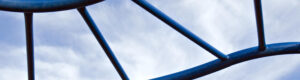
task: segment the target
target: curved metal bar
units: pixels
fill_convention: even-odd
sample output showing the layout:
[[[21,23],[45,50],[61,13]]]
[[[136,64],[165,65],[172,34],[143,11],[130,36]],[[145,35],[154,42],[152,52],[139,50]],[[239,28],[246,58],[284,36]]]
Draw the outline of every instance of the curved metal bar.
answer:
[[[85,6],[93,4],[99,2],[104,1],[102,0],[0,0],[0,10],[12,11],[17,12],[44,12],[57,11],[71,9]]]
[[[261,4],[261,0],[254,0],[255,11],[256,17],[257,30],[258,36],[259,50],[262,51],[266,49],[266,45],[265,40],[264,31],[263,16]]]
[[[81,7],[83,8],[79,8],[77,9],[78,11],[81,15],[94,35],[97,40],[103,49],[109,59],[115,68],[122,79],[123,80],[129,80],[128,76],[126,74],[121,65],[118,61],[113,52],[109,46],[105,39],[98,28],[89,14],[85,7]]]
[[[226,60],[227,61],[222,61],[219,59],[217,59],[213,61],[211,61],[202,65],[197,66],[186,70],[171,74],[153,79],[154,80],[188,80],[197,78],[212,73],[230,66],[238,63],[254,59],[264,57],[276,55],[287,54],[299,54],[300,52],[300,42],[290,42],[286,43],[280,43],[267,45],[268,48],[266,50],[262,51],[259,51],[257,48],[259,47],[254,47],[242,50],[229,54],[230,59]]]
[[[34,75],[35,77],[34,73],[35,69],[34,71],[34,47],[33,32],[33,13],[24,13],[25,21],[26,37],[26,42],[27,56],[27,60],[28,76],[28,80],[33,80],[35,79]]]
[[[173,20],[169,17],[159,10],[157,9],[149,3],[147,1],[143,0],[131,0],[146,10],[150,13],[158,18],[177,31],[192,41],[206,50],[215,56],[222,60],[225,60],[229,58],[229,57],[218,50],[200,38],[196,35],[191,32],[187,29],[185,28],[174,20]]]

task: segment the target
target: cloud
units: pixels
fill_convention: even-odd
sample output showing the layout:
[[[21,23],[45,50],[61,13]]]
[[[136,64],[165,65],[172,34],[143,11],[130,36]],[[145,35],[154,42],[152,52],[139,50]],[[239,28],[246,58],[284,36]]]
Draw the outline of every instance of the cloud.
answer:
[[[132,2],[131,1],[109,0],[89,6],[87,8],[121,64],[131,80],[140,80],[149,79],[176,72],[196,66],[215,59],[215,57],[180,34]],[[85,23],[77,11],[73,10],[45,13],[38,13],[34,15],[34,33],[35,37],[36,73],[37,79],[46,80],[118,80],[120,78],[105,54]],[[200,37],[226,54],[257,45],[257,39],[253,3],[252,1],[226,0],[217,0],[213,1],[203,0],[176,0],[148,1],[170,16]],[[199,78],[207,80],[252,80],[269,79],[274,80],[279,79],[299,67],[299,56],[291,55],[279,56],[259,59],[238,64],[212,74]],[[0,45],[6,47],[0,47],[0,61],[2,61],[0,72],[4,72],[8,74],[0,76],[0,80],[18,80],[26,78],[26,61],[24,32],[23,30],[24,22],[22,13],[5,12],[1,12],[0,18],[4,17],[9,20],[0,19],[0,23],[8,20],[9,23],[5,23],[6,26],[20,26],[18,27],[0,29],[1,31],[8,30],[17,30],[20,32],[12,33],[13,37],[3,35],[7,40],[0,38]],[[285,1],[277,0],[275,1],[263,2],[266,36],[267,43],[283,42],[290,41],[299,41],[300,39],[297,34],[299,32],[297,16],[300,11],[298,8],[299,1],[295,0]],[[12,77],[16,74],[20,75],[20,77]],[[2,32],[6,34],[10,32]],[[284,63],[284,68],[281,67]],[[14,39],[15,41],[8,40]]]

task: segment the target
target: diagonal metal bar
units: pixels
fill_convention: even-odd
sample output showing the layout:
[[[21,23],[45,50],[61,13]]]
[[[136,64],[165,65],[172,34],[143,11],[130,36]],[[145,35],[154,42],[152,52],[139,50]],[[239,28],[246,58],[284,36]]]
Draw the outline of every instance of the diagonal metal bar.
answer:
[[[134,2],[149,12],[153,15],[155,16],[164,22],[177,31],[200,46],[206,50],[211,53],[215,56],[222,60],[227,60],[229,57],[218,50],[203,40],[201,39],[197,36],[188,30],[186,29],[181,25],[175,21],[173,20],[169,17],[159,10],[157,9],[149,3],[147,1],[143,0],[133,0]]]
[[[259,49],[261,51],[265,50],[266,48],[266,46],[264,34],[264,30],[263,17],[262,8],[261,4],[261,0],[254,0],[255,9],[256,19],[257,29],[258,35]]]
[[[129,79],[122,67],[115,56],[108,44],[102,35],[100,31],[97,27],[93,20],[89,14],[85,7],[81,7],[83,8],[79,8],[77,9],[87,24],[94,35],[101,46],[110,60],[113,65],[122,79],[125,80],[129,80]]]
[[[27,58],[28,74],[28,80],[32,80],[36,79],[33,77],[35,76],[34,73],[34,47],[33,32],[33,13],[24,13],[25,19],[26,35],[26,43],[27,47],[26,45],[27,51]]]

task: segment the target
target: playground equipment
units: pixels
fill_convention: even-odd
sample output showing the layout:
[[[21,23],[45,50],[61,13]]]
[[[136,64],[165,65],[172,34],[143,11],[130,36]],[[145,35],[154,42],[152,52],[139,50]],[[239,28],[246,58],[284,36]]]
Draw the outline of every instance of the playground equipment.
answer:
[[[150,4],[144,0],[131,0],[141,7],[168,25],[172,28],[186,37],[218,58],[218,59],[209,62],[195,67],[164,76],[152,79],[155,80],[181,80],[194,79],[217,71],[238,63],[253,59],[270,56],[276,55],[287,54],[300,54],[300,42],[291,42],[271,44],[266,44],[265,41],[264,32],[263,17],[261,5],[261,0],[254,0],[256,19],[258,39],[258,46],[234,52],[228,55],[223,54],[223,53],[212,46],[188,30],[178,23]],[[28,74],[28,80],[34,80],[35,76],[34,71],[34,51],[33,30],[32,21],[33,13],[46,12],[58,11],[63,10],[74,9],[76,8],[83,18],[92,32],[103,49],[116,70],[120,76],[124,80],[129,80],[129,78],[126,74],[121,65],[118,61],[113,52],[104,38],[97,26],[94,22],[92,18],[89,14],[85,7],[92,4],[104,1],[102,0],[0,0],[0,10],[11,11],[16,12],[20,12],[24,13],[25,18],[26,30],[27,56]]]

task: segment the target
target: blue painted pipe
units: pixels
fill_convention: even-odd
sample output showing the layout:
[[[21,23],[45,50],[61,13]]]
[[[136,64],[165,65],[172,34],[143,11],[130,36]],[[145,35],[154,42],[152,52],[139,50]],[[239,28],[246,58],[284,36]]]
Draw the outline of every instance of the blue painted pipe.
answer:
[[[89,14],[85,7],[81,7],[83,8],[79,8],[77,9],[87,24],[94,35],[101,46],[105,52],[111,62],[117,71],[119,75],[120,75],[123,80],[129,80],[129,79],[122,67],[115,56],[113,52],[109,46],[105,39],[98,28]]]
[[[225,61],[218,60],[218,59],[192,68],[188,69],[175,73],[160,77],[152,79],[153,80],[190,80],[207,75],[208,74],[221,70],[230,66],[236,64],[246,61],[258,58],[270,56],[288,54],[300,54],[300,42],[290,42],[286,43],[280,43],[267,45],[268,49],[267,49],[264,51],[260,51],[256,50],[260,47],[254,47],[242,50],[229,54],[229,59]]]
[[[263,17],[262,8],[261,4],[261,0],[254,0],[255,11],[256,17],[257,30],[258,34],[258,41],[259,45],[257,46],[259,46],[259,50],[262,51],[266,49],[266,46],[264,34],[264,30]]]
[[[224,61],[225,59],[226,61],[229,57],[218,50],[200,38],[191,32],[175,21],[173,20],[162,12],[144,0],[133,0],[134,2],[149,12],[153,15],[155,16],[164,22],[177,31],[200,46],[206,50],[211,53],[218,58]]]
[[[82,7],[93,4],[103,1],[104,0],[0,0],[0,10],[12,11],[17,12],[44,12],[57,11],[70,9]]]
[[[26,45],[27,53],[27,60],[28,76],[28,80],[33,80],[35,79],[34,75],[35,77],[34,73],[35,69],[34,71],[34,47],[33,32],[33,13],[24,13],[25,20],[26,38],[26,43],[27,47]]]

